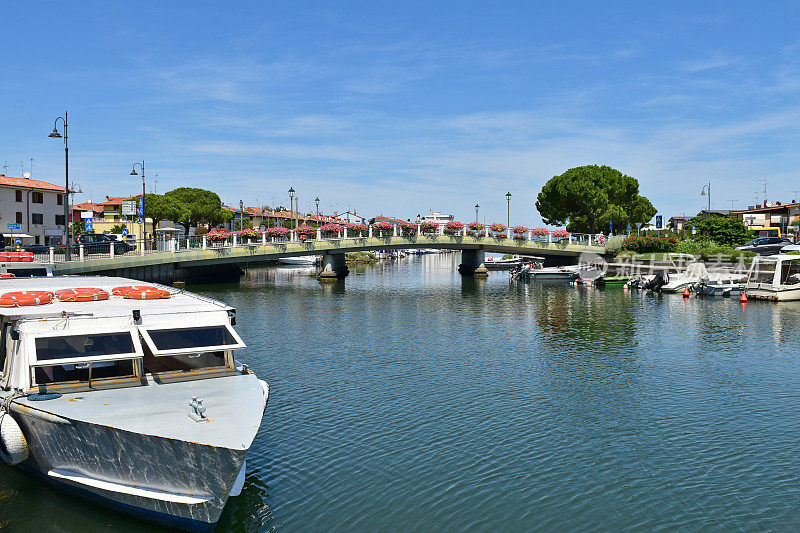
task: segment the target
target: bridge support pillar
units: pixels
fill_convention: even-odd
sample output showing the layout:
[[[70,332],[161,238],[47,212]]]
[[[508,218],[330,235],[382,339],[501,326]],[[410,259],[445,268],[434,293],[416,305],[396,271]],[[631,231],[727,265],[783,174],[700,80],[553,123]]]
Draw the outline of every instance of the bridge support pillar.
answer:
[[[346,264],[345,255],[344,253],[339,253],[335,254],[323,254],[322,269],[318,277],[319,281],[334,281],[345,278],[349,274],[349,270]]]
[[[458,268],[459,273],[465,276],[484,277],[488,277],[488,271],[484,265],[485,259],[485,254],[484,250],[462,250],[462,262]]]

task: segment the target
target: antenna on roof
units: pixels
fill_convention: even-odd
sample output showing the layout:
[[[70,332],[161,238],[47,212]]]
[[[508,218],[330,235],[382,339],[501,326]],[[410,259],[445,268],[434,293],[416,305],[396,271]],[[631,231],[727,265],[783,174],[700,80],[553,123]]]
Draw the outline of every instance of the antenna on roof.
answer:
[[[4,165],[2,166],[3,170],[3,175],[5,175],[9,167],[8,162],[6,159],[4,162]]]
[[[34,158],[31,157],[30,159],[30,163],[29,178],[31,174],[32,176],[32,169],[34,165],[35,167],[33,160],[34,162]]]

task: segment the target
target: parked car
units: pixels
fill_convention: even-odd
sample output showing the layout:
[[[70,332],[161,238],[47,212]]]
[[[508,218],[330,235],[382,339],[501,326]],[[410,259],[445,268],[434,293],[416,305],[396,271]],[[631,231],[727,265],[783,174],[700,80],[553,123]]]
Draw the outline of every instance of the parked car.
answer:
[[[758,253],[760,255],[772,255],[780,252],[783,247],[794,244],[789,238],[773,237],[761,237],[752,240],[744,245],[736,247],[736,250],[751,251]]]
[[[104,233],[108,236],[114,240],[128,243],[130,245],[134,246],[136,239],[136,235],[132,234],[125,236],[121,233]]]
[[[83,244],[85,253],[89,254],[106,253],[110,253],[110,248],[113,244],[115,254],[123,254],[134,249],[127,243],[122,241],[118,241],[107,235],[90,233],[79,235],[76,240],[77,244]]]

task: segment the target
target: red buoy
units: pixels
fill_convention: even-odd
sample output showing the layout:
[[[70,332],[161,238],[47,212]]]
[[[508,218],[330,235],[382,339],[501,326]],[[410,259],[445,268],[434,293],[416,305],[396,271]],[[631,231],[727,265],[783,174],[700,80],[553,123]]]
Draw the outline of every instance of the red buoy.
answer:
[[[742,292],[739,300],[741,303],[745,303],[749,300],[748,299],[745,292],[743,290]]]
[[[683,297],[685,298],[689,298],[690,296],[690,292],[688,288],[688,287],[684,289],[683,293]]]

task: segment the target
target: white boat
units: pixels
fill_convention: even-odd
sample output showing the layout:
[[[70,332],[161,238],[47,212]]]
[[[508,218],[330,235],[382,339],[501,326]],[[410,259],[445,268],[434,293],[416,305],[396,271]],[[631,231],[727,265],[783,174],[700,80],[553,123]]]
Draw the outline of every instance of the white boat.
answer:
[[[45,277],[0,279],[0,459],[74,493],[144,519],[188,530],[213,530],[229,497],[242,490],[247,453],[261,423],[269,392],[267,384],[234,359],[233,350],[246,347],[235,330],[235,310],[220,302],[169,287],[150,285],[140,288],[141,282],[113,277]],[[92,301],[69,301],[73,294]]]
[[[693,289],[702,283],[715,293],[718,287],[720,294],[724,291],[732,288],[732,285],[744,282],[746,278],[746,275],[733,272],[729,269],[723,268],[719,268],[708,270],[704,263],[700,262],[695,262],[687,265],[686,269],[683,273],[670,274],[668,283],[664,285],[659,289],[663,292],[674,293],[682,292],[686,289]]]
[[[279,264],[298,266],[312,266],[322,261],[320,256],[300,256],[298,257],[282,257],[278,259]]]
[[[777,255],[755,257],[749,273],[746,289],[747,298],[760,299],[767,299],[777,301],[789,301],[800,300],[800,255],[788,254],[775,254]]]
[[[533,278],[538,281],[558,280],[565,281],[569,281],[578,277],[582,266],[576,265],[570,265],[572,266],[552,267],[545,267],[533,270],[532,273]]]

